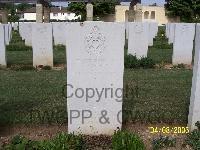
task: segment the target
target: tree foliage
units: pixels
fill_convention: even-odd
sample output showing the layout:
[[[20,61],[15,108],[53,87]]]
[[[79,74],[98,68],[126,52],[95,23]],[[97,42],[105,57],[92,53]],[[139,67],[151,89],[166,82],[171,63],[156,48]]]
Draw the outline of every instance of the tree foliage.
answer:
[[[108,14],[112,14],[115,13],[115,5],[119,4],[119,1],[115,0],[94,0],[92,3],[94,7],[94,15],[97,16],[104,16]]]
[[[86,16],[86,4],[83,2],[77,2],[79,3],[75,2],[73,2],[69,4],[68,9],[69,11],[74,12],[77,16],[80,15],[81,15],[82,20],[85,20]]]
[[[94,16],[104,16],[108,14],[112,14],[115,13],[115,5],[119,4],[119,1],[117,0],[93,0],[92,3],[93,4]],[[86,3],[82,2],[82,3],[73,2],[69,4],[68,10],[72,12],[76,13],[76,15],[80,15],[82,16],[82,20],[85,20],[86,16]]]
[[[200,0],[167,0],[167,5],[166,3],[165,7],[167,11],[167,15],[170,16],[180,16],[181,20],[181,21],[188,22],[200,22]]]
[[[17,10],[19,10],[23,12],[27,9],[31,8],[32,6],[32,5],[25,3],[21,3],[15,6]]]

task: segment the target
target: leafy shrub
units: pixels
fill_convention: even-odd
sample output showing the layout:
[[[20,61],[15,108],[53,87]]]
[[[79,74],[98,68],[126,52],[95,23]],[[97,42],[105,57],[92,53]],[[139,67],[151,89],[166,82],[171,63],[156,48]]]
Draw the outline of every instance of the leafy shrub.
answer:
[[[136,56],[134,56],[130,54],[125,56],[125,61],[124,59],[125,63],[124,61],[125,65],[125,68],[138,68],[140,64]]]
[[[28,140],[28,139],[20,135],[18,135],[14,137],[11,141],[9,145],[7,145],[3,146],[3,149],[6,150],[20,150],[31,149],[29,150],[39,149],[39,142],[35,141]]]
[[[81,135],[77,136],[72,134],[67,134],[63,132],[59,134],[54,138],[50,140],[39,141],[35,141],[29,140],[26,138],[22,136],[18,135],[13,138],[10,143],[11,144],[5,145],[4,144],[3,149],[8,150],[21,150],[25,149],[34,150],[55,150],[70,150],[72,149],[77,150],[81,150],[85,149],[85,144]]]
[[[145,148],[143,141],[136,135],[125,131],[119,131],[115,132],[112,138],[112,149],[115,150],[144,150]]]
[[[155,64],[155,62],[153,61],[154,60],[148,57],[144,57],[140,59],[137,59],[137,57],[130,54],[128,55],[126,55],[125,58],[124,62],[125,68],[132,68],[130,69],[137,68],[154,68]]]
[[[12,43],[6,46],[6,48],[7,51],[32,51],[32,47],[24,45],[25,44],[20,43],[16,43],[12,44]]]
[[[55,50],[58,51],[56,50],[61,51],[65,51],[66,49],[65,45],[58,44],[60,45],[54,45],[54,50]]]
[[[153,150],[158,150],[164,148],[171,147],[175,147],[176,143],[176,139],[175,138],[171,138],[166,136],[167,137],[161,136],[157,139],[154,139],[152,143],[153,145]]]
[[[194,150],[199,150],[200,148],[200,122],[199,121],[195,124],[197,128],[198,129],[193,130],[192,132],[188,134],[186,140],[186,144],[190,145]]]
[[[155,63],[152,59],[147,57],[144,57],[140,59],[140,66],[143,68],[154,68],[155,64]]]

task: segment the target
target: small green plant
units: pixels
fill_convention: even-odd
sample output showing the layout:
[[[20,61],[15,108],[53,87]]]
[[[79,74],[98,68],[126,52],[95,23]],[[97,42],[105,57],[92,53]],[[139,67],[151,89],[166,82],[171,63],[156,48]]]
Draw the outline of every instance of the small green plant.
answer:
[[[61,133],[57,135],[54,139],[50,140],[47,140],[40,143],[40,148],[56,150],[69,150],[73,149],[78,150],[83,150],[85,147],[85,143],[84,145],[83,139],[81,135],[77,136],[72,134],[67,134],[63,132],[61,132]]]
[[[112,138],[112,149],[115,150],[145,150],[145,147],[143,141],[139,138],[140,137],[132,133],[130,133],[126,131],[118,131],[116,132],[115,132]]]
[[[195,125],[198,129],[200,132],[200,121],[197,121],[195,124]]]
[[[199,150],[200,148],[200,122],[199,121],[195,124],[197,128],[198,129],[193,130],[192,132],[188,134],[186,140],[186,144],[191,146],[194,150]]]
[[[154,60],[148,57],[142,57],[140,60],[140,67],[145,68],[154,68],[155,64],[155,62],[153,61]]]
[[[16,135],[11,141],[9,145],[7,145],[3,146],[3,149],[6,150],[23,150],[27,149],[31,150],[38,149],[39,147],[39,142],[35,141],[28,140],[28,139],[20,135]]]
[[[51,70],[52,69],[51,66],[43,66],[42,69],[45,70]]]
[[[125,61],[124,59],[125,63],[124,61],[125,65],[125,68],[139,68],[140,63],[139,62],[136,56],[134,56],[130,54],[125,56]]]
[[[142,57],[141,59],[137,59],[137,57],[130,54],[125,56],[125,60],[124,65],[125,63],[125,68],[130,68],[132,69],[135,68],[133,69],[138,68],[146,68],[144,69],[149,68],[154,68],[155,64],[155,62],[153,61],[154,60],[148,57]]]
[[[179,65],[174,65],[173,68],[184,69],[185,67],[185,65],[183,64],[177,64]]]
[[[184,64],[178,64],[177,67],[179,68],[183,68],[184,70],[185,66]]]
[[[5,145],[4,144],[3,149],[8,150],[26,150],[24,149],[33,150],[72,150],[70,149],[77,150],[81,150],[85,149],[85,144],[81,135],[77,136],[72,134],[69,134],[62,132],[59,134],[54,138],[50,140],[39,141],[35,141],[29,140],[26,138],[22,136],[18,135],[13,138],[10,143],[11,144]]]
[[[163,148],[174,147],[175,147],[176,143],[176,139],[175,138],[171,138],[167,136],[160,136],[159,138],[155,139],[152,141],[153,149],[154,150],[158,150]]]

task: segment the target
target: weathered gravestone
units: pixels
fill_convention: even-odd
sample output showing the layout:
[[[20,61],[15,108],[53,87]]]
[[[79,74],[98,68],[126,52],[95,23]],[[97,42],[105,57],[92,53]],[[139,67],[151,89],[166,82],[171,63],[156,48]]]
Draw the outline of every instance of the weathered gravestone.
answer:
[[[50,23],[35,23],[37,24],[32,24],[32,39],[33,57],[33,66],[35,67],[41,65],[45,66],[49,66],[53,67],[53,50],[52,33],[52,24]]]
[[[36,4],[36,22],[38,23],[42,23],[43,21],[43,5],[41,4]]]
[[[86,17],[87,21],[93,21],[93,5],[90,3],[89,2],[86,6],[86,10],[87,14],[86,12],[87,17],[86,15],[87,19]]]
[[[4,33],[5,35],[4,27],[5,26],[0,24],[0,66],[6,66],[6,58],[5,43],[5,38]]]
[[[178,23],[176,24],[175,33],[175,37],[173,47],[173,54],[172,61],[174,65],[181,64],[189,64],[189,66],[192,62],[192,57],[193,43],[195,32],[195,24],[189,23]]]
[[[53,24],[53,32],[54,44],[56,45],[60,44],[65,45],[66,44],[65,31],[65,25],[68,23],[60,22],[51,23]]]
[[[72,25],[68,25],[67,47],[67,87],[68,101],[67,99],[68,107],[68,131],[71,133],[80,134],[78,133],[93,135],[97,135],[101,134],[112,135],[117,128],[121,129],[122,113],[123,77],[124,67],[124,53],[125,31],[125,25],[122,23],[89,22],[88,22],[83,23],[75,23]]]
[[[147,56],[148,48],[148,39],[149,27],[148,23],[136,22],[129,22],[129,30],[128,47],[128,54],[131,54],[137,57],[138,58],[145,57]]]
[[[192,85],[190,101],[189,113],[188,120],[188,125],[192,131],[193,130],[197,127],[195,127],[195,123],[198,121],[200,121],[200,24],[198,24],[196,28],[196,32],[195,47],[195,56],[194,61],[193,74]]]

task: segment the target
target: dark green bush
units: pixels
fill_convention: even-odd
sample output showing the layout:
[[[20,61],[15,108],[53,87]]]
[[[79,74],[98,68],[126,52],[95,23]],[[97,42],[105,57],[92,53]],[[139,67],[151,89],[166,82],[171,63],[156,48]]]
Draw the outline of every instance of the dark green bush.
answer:
[[[155,62],[153,61],[154,60],[148,57],[144,57],[139,60],[140,62],[140,67],[145,68],[154,68],[155,64]]]
[[[186,144],[191,146],[194,150],[199,150],[200,148],[200,122],[199,121],[195,124],[197,127],[198,128],[192,131],[192,132],[188,134],[186,140]]]
[[[125,62],[124,66],[125,64],[125,68],[139,68],[140,63],[139,62],[136,56],[134,56],[130,54],[129,55],[125,55],[124,64]]]
[[[140,59],[137,59],[137,57],[130,54],[129,55],[125,55],[125,59],[124,62],[125,68],[132,68],[130,69],[136,68],[134,69],[139,68],[154,68],[155,64],[155,62],[153,61],[154,60],[148,57],[144,57]]]
[[[153,145],[153,150],[159,150],[163,148],[174,147],[175,147],[176,143],[176,139],[175,138],[171,138],[167,136],[166,137],[162,136],[161,135],[158,139],[154,139],[152,143]]]
[[[143,141],[139,138],[140,137],[136,135],[125,131],[119,131],[115,132],[115,133],[112,138],[112,149],[115,150],[145,150],[145,147]]]

